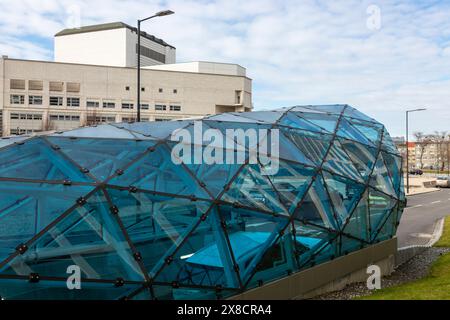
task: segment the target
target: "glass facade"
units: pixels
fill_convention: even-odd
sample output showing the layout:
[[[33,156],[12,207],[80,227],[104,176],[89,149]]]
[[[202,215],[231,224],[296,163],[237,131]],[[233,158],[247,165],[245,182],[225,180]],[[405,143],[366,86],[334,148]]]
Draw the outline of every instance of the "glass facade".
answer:
[[[36,137],[18,137],[0,140],[0,297],[7,299],[222,299],[391,238],[395,235],[405,203],[401,158],[383,125],[347,105],[300,106],[270,111],[213,115],[198,121],[185,120],[168,122],[107,124]],[[188,146],[205,154],[215,144],[214,158],[224,161],[211,164],[195,161],[174,162],[173,151],[180,145],[170,137],[181,130],[194,135],[199,122],[203,129],[220,133],[237,148],[232,151],[233,161],[227,158],[229,144],[193,141]],[[250,161],[252,149],[279,143],[278,170],[268,174],[262,161]],[[230,135],[231,130],[259,130],[257,145]],[[70,287],[70,282],[77,283],[78,269],[81,289]],[[276,130],[278,142],[270,133]]]

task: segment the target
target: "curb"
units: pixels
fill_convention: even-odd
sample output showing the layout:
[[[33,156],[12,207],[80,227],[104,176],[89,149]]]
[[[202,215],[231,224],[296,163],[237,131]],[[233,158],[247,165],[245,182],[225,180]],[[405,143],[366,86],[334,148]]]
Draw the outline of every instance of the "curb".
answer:
[[[431,238],[427,244],[423,245],[415,245],[399,248],[398,247],[397,253],[395,257],[395,262],[396,268],[407,262],[413,258],[417,255],[422,253],[432,247],[437,243],[442,236],[445,222],[445,217],[436,221],[434,227],[433,233]]]
[[[406,197],[414,197],[414,196],[426,194],[434,192],[439,192],[443,190],[440,189],[436,189],[438,190],[431,190],[417,193],[413,193],[413,194],[406,195]]]

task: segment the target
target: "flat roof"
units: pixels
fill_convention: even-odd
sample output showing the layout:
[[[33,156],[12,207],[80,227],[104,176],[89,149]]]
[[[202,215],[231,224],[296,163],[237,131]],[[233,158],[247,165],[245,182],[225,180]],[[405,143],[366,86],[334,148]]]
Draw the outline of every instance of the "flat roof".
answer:
[[[137,33],[137,28],[122,22],[113,22],[111,23],[100,24],[85,26],[78,28],[71,28],[65,29],[55,34],[55,37],[86,33],[118,29],[126,28],[132,31]],[[176,49],[164,41],[158,38],[143,31],[141,31],[141,36],[145,38],[161,45],[170,47]]]

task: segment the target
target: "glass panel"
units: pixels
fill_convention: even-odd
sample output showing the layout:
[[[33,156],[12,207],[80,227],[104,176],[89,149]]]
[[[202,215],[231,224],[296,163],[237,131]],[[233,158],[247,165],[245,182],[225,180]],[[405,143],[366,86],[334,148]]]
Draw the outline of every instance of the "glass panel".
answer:
[[[110,206],[101,191],[88,199],[85,205],[74,210],[64,219],[51,228],[30,247],[25,254],[18,256],[8,264],[9,268],[4,271],[9,274],[27,275],[34,273],[47,277],[67,277],[67,271],[70,266],[78,266],[81,271],[81,279],[112,280],[119,278],[131,281],[144,281],[142,271],[134,258],[130,248],[120,227],[110,210]]]
[[[394,207],[397,203],[394,199],[389,197],[386,195],[371,189],[369,191],[369,209],[370,225],[370,229],[372,237],[377,234],[378,230],[382,227],[382,223],[386,220],[387,217],[391,212]]]
[[[370,235],[369,228],[370,230],[369,217],[369,199],[368,192],[365,192],[360,199],[361,199],[352,213],[350,219],[344,228],[343,232],[346,234],[365,241],[370,242]]]
[[[305,106],[305,108],[315,110],[329,113],[333,114],[340,115],[346,106],[344,105],[323,105],[321,106]]]
[[[279,214],[288,215],[287,211],[280,201],[279,195],[273,187],[273,186],[267,177],[261,174],[261,168],[257,165],[247,165],[231,185],[229,190],[223,196],[221,200],[226,202],[239,204],[247,207],[260,209],[267,212],[271,212]]]
[[[300,130],[291,129],[287,130],[281,127],[281,132],[283,133],[296,145],[298,149],[314,163],[317,165],[321,165],[327,151],[332,140],[332,135],[318,134],[314,133]]]
[[[300,221],[304,220],[316,225],[337,230],[338,226],[336,220],[335,214],[332,208],[332,203],[328,195],[324,185],[324,181],[321,176],[317,176],[300,207],[295,211],[294,218]]]
[[[280,161],[280,170],[275,174],[268,177],[271,181],[273,185],[280,195],[281,201],[288,210],[290,214],[292,214],[303,197],[312,180],[312,177],[316,174],[316,170],[312,168],[308,168],[294,163],[284,161]]]
[[[390,177],[385,164],[383,160],[382,154],[380,153],[374,170],[370,180],[370,186],[391,196],[397,197],[397,193],[395,191]]]
[[[297,113],[298,116],[303,118],[322,128],[330,133],[334,133],[336,131],[337,123],[339,117],[336,115],[323,114],[305,113]]]
[[[222,218],[215,207],[208,215],[206,219],[193,230],[174,254],[172,254],[170,262],[165,265],[159,274],[156,274],[155,280],[161,282],[174,283],[191,286],[208,286],[212,287],[219,286],[227,288],[238,288],[239,284],[238,275],[234,267],[234,262],[230,250],[229,241],[232,244],[236,241],[231,235],[229,239],[223,231],[222,225],[226,218]],[[250,249],[243,244],[239,247],[248,251]],[[235,259],[239,261],[239,256],[235,254]],[[246,245],[252,245],[248,241]]]
[[[114,139],[75,139],[48,137],[51,143],[61,148],[61,151],[75,162],[79,164],[80,167],[89,169],[90,173],[100,181],[104,181],[116,173],[116,170],[121,169],[144,154],[147,150],[155,144],[153,141],[142,141]]]
[[[165,145],[157,145],[152,153],[150,152],[127,168],[125,169],[123,174],[112,179],[109,184],[127,187],[132,186],[139,189],[177,195],[192,196],[204,199],[209,199],[210,195],[202,188],[185,166],[176,164],[172,161],[170,149]]]
[[[363,178],[365,182],[369,179],[369,175],[371,174],[375,164],[377,157],[377,150],[374,148],[354,142],[339,139],[341,145],[357,170]]]
[[[377,147],[371,140],[367,139],[365,135],[361,133],[361,132],[351,125],[349,121],[348,121],[344,118],[342,118],[337,133],[338,136],[352,140],[368,145],[375,147]]]
[[[41,138],[36,138],[25,142],[23,145],[15,145],[3,150],[0,154],[0,177],[23,179],[46,180],[69,180],[79,182],[87,182],[92,181],[89,177],[85,175],[72,163],[66,159],[57,151],[52,149],[49,144],[45,143]]]
[[[358,182],[363,183],[364,181],[357,168],[353,164],[349,157],[345,151],[342,147],[339,141],[334,141],[334,142],[328,153],[326,160],[323,165],[324,169],[354,180]]]
[[[16,251],[17,246],[28,241],[71,207],[75,205],[77,199],[86,195],[93,190],[93,187],[55,185],[35,183],[23,183],[0,181],[0,262]]]
[[[323,175],[326,183],[327,190],[329,194],[332,201],[339,225],[345,224],[346,220],[353,211],[356,205],[358,204],[365,189],[365,185],[356,183],[354,181],[348,180],[344,178],[333,175],[327,172],[323,171]]]
[[[124,191],[109,189],[107,193],[111,196],[111,200],[118,209],[120,218],[130,238],[137,250],[141,255],[143,264],[152,277],[164,266],[166,257],[171,254],[176,249],[199,222],[203,214],[207,214],[212,203],[201,201],[193,201],[186,199],[171,197],[164,197],[142,192],[135,193],[131,193]]]
[[[295,113],[291,112],[289,113],[288,113],[281,119],[279,123],[280,125],[292,127],[298,129],[311,131],[318,132],[325,132],[321,127],[317,126],[310,122],[295,115]]]

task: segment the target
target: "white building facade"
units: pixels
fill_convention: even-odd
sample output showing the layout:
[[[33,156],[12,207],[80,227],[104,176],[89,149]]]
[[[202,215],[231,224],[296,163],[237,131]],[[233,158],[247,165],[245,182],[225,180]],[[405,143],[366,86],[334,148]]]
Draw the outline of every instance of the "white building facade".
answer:
[[[53,130],[60,131],[106,122],[130,122],[136,120],[137,112],[137,39],[136,30],[122,22],[64,30],[55,36],[55,62],[12,59],[5,56],[0,59],[0,136],[17,135]],[[203,62],[176,63],[176,49],[161,40],[142,32],[141,108],[141,121],[165,121],[189,117],[197,117],[226,112],[247,112],[252,110],[252,80],[247,77],[245,68],[235,64]]]
[[[54,40],[55,62],[59,62],[85,64],[110,66],[121,67],[137,67],[137,29],[120,22],[111,23],[64,30],[56,34]],[[144,32],[141,32],[141,66],[147,66],[176,63],[176,49],[162,40],[155,37]]]

